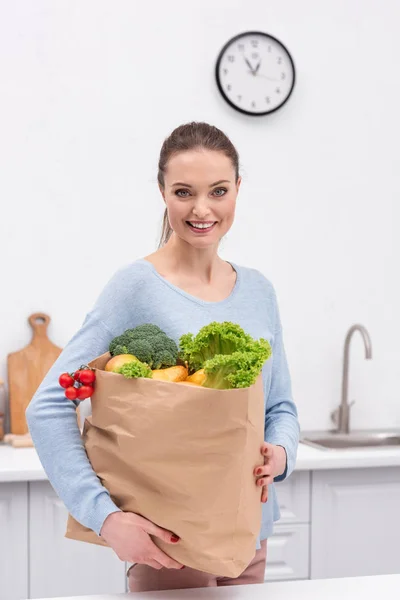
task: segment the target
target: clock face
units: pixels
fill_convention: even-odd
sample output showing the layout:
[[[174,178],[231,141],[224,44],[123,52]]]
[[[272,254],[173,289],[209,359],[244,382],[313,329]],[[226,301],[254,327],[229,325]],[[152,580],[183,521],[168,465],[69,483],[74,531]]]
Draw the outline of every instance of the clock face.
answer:
[[[220,52],[216,66],[216,78],[218,87],[225,100],[234,108],[243,113],[256,116],[268,114],[280,108],[288,99],[292,92],[295,81],[295,69],[293,61],[288,51],[282,43],[272,36],[262,32],[246,32],[231,39]]]

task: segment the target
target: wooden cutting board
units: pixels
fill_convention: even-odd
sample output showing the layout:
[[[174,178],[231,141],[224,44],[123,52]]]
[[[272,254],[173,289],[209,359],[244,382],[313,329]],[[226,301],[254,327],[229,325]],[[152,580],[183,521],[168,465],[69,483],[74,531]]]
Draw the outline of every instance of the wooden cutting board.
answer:
[[[62,349],[52,343],[47,336],[47,329],[51,319],[45,313],[34,313],[27,319],[33,331],[31,343],[21,350],[8,354],[8,372],[10,415],[10,425],[11,433],[22,435],[28,433],[28,429],[25,416],[25,411],[29,403],[45,376],[60,354]]]

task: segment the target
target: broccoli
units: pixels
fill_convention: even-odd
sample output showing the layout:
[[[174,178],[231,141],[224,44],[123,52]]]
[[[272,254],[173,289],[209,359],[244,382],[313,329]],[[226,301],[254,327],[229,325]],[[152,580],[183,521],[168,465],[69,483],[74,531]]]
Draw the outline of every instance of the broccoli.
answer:
[[[260,339],[260,342],[254,342],[253,350],[245,351],[238,351],[228,355],[217,355],[213,358],[206,361],[204,365],[204,371],[206,375],[206,379],[203,383],[203,387],[210,387],[216,389],[244,388],[253,385],[261,372],[263,364],[271,355],[271,347],[267,340]]]
[[[134,338],[142,337],[144,332],[151,336],[159,333],[163,331],[157,326],[150,324],[145,324],[135,328],[126,330],[120,335],[116,337],[110,342],[109,349],[110,352],[113,356],[117,354],[128,353],[126,352],[116,352],[117,347],[121,346],[127,348],[128,343]],[[122,350],[122,348],[118,348],[118,350]]]
[[[173,339],[168,337],[166,333],[157,326],[149,323],[138,326],[133,329],[128,329],[111,341],[109,346],[109,350],[112,356],[119,354],[132,354],[140,361],[148,364],[151,369],[159,369],[177,365],[178,349],[177,345]]]
[[[129,363],[126,363],[119,368],[116,372],[123,375],[127,378],[138,378],[143,377],[148,378],[152,378],[152,371],[148,365],[139,361],[133,361]]]
[[[184,362],[188,363],[190,371],[193,372],[203,368],[205,361],[217,355],[228,355],[240,350],[249,350],[254,342],[253,338],[249,335],[237,324],[228,321],[220,322],[214,321],[202,327],[195,337],[190,333],[185,334],[180,337],[179,344],[179,358]]]
[[[113,355],[127,354],[129,353],[127,348],[126,346],[118,345],[114,347],[113,351]]]

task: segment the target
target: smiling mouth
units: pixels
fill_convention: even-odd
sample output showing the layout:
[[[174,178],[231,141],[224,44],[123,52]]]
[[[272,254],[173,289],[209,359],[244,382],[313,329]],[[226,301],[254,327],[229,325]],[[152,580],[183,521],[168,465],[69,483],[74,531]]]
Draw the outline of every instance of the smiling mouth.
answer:
[[[212,230],[217,223],[217,222],[212,221],[206,222],[196,222],[186,221],[187,224],[189,228],[197,233],[207,232]]]

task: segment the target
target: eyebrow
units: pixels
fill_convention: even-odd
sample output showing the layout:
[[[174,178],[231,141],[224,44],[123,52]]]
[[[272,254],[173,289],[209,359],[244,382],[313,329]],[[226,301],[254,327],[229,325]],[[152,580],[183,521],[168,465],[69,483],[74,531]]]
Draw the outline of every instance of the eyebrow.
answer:
[[[194,187],[189,184],[181,182],[174,182],[171,187],[178,185],[191,188]],[[230,181],[228,180],[220,180],[214,183],[209,186],[210,188],[213,187],[222,183],[230,183]]]

